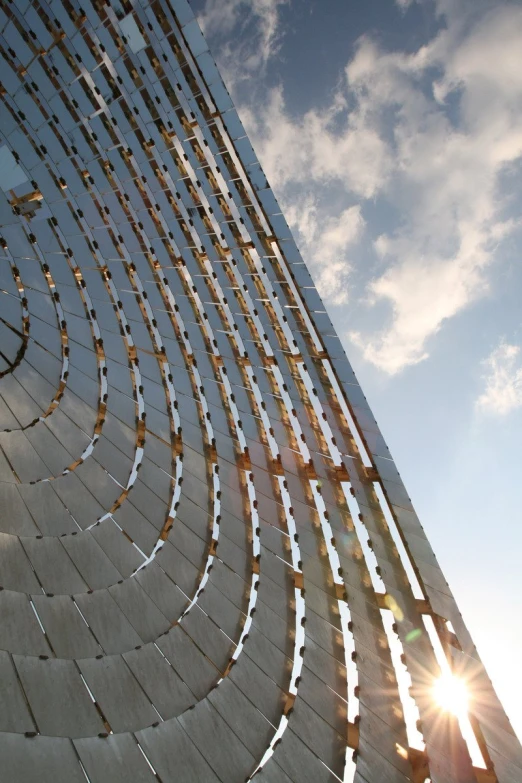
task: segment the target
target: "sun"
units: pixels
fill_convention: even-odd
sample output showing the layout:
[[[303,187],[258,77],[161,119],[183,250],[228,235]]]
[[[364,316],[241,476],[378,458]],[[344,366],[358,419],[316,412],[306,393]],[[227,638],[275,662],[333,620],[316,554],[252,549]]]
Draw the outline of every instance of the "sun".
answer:
[[[456,677],[449,673],[446,673],[436,680],[433,687],[433,695],[436,702],[442,710],[449,712],[459,718],[467,716],[469,698],[467,688],[463,680]]]

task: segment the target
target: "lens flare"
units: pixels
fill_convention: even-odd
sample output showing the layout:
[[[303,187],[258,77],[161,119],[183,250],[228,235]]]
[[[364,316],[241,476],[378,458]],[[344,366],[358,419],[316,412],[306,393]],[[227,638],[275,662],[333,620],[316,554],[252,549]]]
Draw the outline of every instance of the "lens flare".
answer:
[[[386,594],[384,598],[384,602],[387,608],[393,612],[394,618],[397,622],[402,622],[404,616],[401,608],[396,601],[392,595]]]
[[[448,673],[441,676],[434,684],[433,689],[433,693],[435,701],[442,710],[449,712],[459,718],[466,717],[468,710],[468,704],[469,698],[467,689],[463,680],[459,679]]]
[[[410,643],[415,641],[422,636],[422,632],[421,629],[415,628],[417,629],[413,629],[406,635],[405,640],[406,642]]]

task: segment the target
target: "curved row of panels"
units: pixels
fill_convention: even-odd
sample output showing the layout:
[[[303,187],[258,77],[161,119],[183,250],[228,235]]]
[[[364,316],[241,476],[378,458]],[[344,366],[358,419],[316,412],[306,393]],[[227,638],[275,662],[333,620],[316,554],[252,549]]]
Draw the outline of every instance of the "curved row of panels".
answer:
[[[246,781],[423,781],[513,781],[522,762],[517,741],[492,689],[364,397],[235,112],[188,5],[184,1],[118,2],[21,1],[2,7],[0,44],[3,60],[0,123],[0,253],[0,677],[0,741],[6,781]],[[439,668],[425,618],[432,622],[447,658],[473,685],[473,724],[488,772],[478,770],[454,720],[434,710],[430,691]]]

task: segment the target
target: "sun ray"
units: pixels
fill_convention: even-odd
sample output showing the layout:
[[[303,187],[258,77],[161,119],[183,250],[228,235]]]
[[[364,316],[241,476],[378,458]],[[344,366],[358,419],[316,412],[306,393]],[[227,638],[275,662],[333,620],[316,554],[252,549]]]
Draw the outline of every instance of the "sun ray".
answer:
[[[435,682],[433,686],[433,694],[435,701],[441,709],[454,715],[458,718],[462,719],[467,717],[469,698],[468,691],[465,682],[448,672],[443,674]]]

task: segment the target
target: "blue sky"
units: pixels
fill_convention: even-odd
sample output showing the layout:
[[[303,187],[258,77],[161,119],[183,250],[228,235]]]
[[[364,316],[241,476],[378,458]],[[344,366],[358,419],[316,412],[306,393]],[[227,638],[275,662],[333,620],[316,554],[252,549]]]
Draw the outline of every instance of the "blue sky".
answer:
[[[522,390],[522,334],[520,314],[522,227],[520,215],[522,154],[522,3],[494,0],[204,0],[191,0],[259,157],[338,330],[490,674],[517,732],[522,736],[522,569],[521,481]]]

